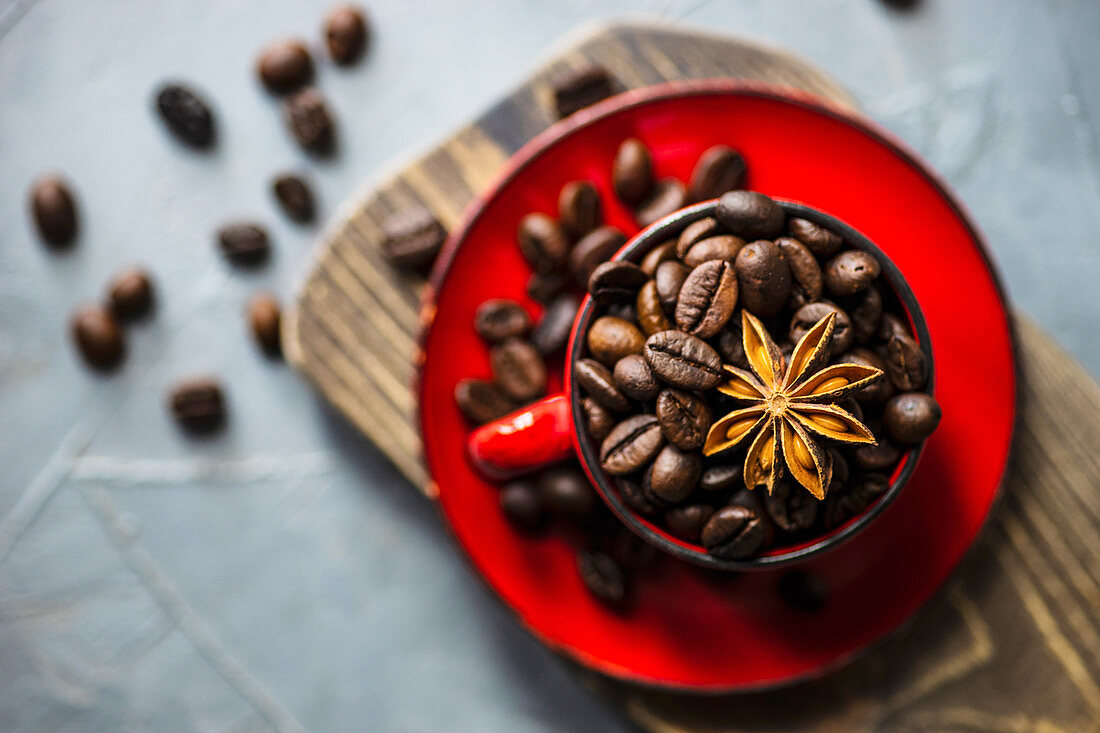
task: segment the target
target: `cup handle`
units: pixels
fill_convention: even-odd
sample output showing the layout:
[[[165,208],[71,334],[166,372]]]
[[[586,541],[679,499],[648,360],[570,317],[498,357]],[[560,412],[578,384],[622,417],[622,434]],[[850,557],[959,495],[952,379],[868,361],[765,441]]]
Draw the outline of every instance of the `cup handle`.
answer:
[[[467,451],[470,460],[477,470],[491,479],[499,480],[518,476],[567,459],[575,455],[572,437],[572,422],[569,401],[565,394],[558,394],[544,399],[476,429],[468,438]]]

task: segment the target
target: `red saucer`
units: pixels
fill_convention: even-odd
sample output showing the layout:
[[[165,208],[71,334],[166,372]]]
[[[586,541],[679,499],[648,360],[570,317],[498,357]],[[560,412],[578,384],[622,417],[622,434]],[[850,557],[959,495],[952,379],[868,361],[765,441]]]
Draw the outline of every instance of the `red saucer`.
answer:
[[[1015,371],[1013,337],[1002,291],[979,233],[943,182],[911,151],[874,124],[799,92],[725,80],[675,83],[625,93],[555,125],[516,153],[498,184],[471,206],[438,262],[425,303],[425,317],[434,315],[423,338],[424,362],[418,386],[426,463],[436,485],[440,510],[477,572],[535,636],[552,648],[604,674],[649,685],[703,691],[739,691],[787,684],[832,670],[905,624],[934,597],[977,537],[999,493],[1010,449],[1015,411]],[[607,220],[632,235],[637,230],[610,191],[609,172],[617,145],[630,135],[642,139],[653,151],[658,175],[687,179],[701,151],[721,142],[741,150],[749,164],[748,188],[826,210],[869,236],[902,270],[924,309],[936,357],[936,394],[944,415],[910,484],[880,518],[851,542],[805,565],[823,578],[830,592],[825,608],[812,614],[786,606],[776,591],[780,570],[721,577],[668,560],[657,574],[639,579],[635,608],[625,616],[613,614],[590,598],[578,579],[571,551],[562,539],[526,539],[508,527],[497,505],[497,489],[475,476],[463,455],[468,429],[453,401],[453,387],[463,377],[490,375],[487,353],[471,326],[475,307],[489,297],[515,298],[537,315],[541,308],[524,295],[529,272],[515,245],[516,222],[529,211],[555,212],[559,189],[570,180],[589,179],[602,190]],[[561,387],[561,367],[552,376],[551,391]]]

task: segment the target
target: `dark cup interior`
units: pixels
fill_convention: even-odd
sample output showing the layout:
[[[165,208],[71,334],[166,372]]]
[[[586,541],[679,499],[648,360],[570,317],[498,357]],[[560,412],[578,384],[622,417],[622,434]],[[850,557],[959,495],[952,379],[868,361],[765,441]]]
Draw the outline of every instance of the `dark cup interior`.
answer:
[[[595,314],[596,303],[589,296],[583,303],[575,325],[567,360],[566,387],[570,401],[578,452],[583,466],[602,498],[621,521],[646,541],[673,556],[707,568],[734,571],[771,568],[807,559],[832,549],[852,538],[883,512],[902,490],[912,475],[923,451],[924,443],[913,446],[904,456],[892,475],[888,490],[864,511],[830,532],[788,548],[774,548],[758,556],[741,559],[721,559],[708,554],[702,546],[684,542],[631,510],[622,500],[610,477],[601,468],[598,451],[588,433],[581,406],[582,393],[573,387],[572,365],[584,355],[587,330]],[[803,218],[836,232],[851,246],[872,253],[881,264],[882,277],[890,286],[897,301],[908,316],[912,329],[927,361],[930,376],[924,391],[932,392],[935,372],[931,344],[926,322],[915,296],[898,268],[877,246],[861,233],[838,219],[805,205],[776,199],[788,215]],[[650,226],[631,239],[612,259],[639,262],[650,249],[678,233],[690,223],[713,214],[717,201],[708,201],[681,210]]]

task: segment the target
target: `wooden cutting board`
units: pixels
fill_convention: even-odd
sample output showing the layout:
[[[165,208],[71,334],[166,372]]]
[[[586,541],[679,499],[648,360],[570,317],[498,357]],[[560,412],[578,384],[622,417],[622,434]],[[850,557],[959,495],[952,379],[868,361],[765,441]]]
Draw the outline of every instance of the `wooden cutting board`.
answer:
[[[610,700],[641,727],[655,731],[841,730],[1046,731],[1100,730],[1100,386],[1026,316],[1018,315],[1021,403],[1016,445],[1003,504],[982,546],[960,571],[944,595],[907,633],[840,672],[779,692],[705,698],[637,689],[577,668],[585,684]],[[381,222],[391,213],[415,202],[428,207],[447,227],[454,225],[470,199],[492,181],[507,157],[555,121],[549,81],[556,73],[594,61],[607,67],[623,89],[683,78],[740,77],[797,87],[842,104],[855,105],[851,97],[822,72],[782,50],[752,42],[666,27],[627,24],[599,27],[565,44],[518,88],[478,118],[388,178],[357,192],[328,229],[283,330],[287,358],[422,491],[430,491],[422,465],[411,385],[416,358],[417,307],[423,279],[392,269],[380,254]]]

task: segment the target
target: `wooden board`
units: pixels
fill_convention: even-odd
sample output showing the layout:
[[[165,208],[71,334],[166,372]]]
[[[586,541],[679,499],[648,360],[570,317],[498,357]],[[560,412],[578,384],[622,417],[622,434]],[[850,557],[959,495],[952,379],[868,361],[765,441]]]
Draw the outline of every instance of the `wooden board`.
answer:
[[[1020,316],[1021,407],[1016,448],[1004,502],[985,541],[940,600],[909,632],[835,675],[780,692],[704,698],[639,690],[577,669],[586,684],[615,703],[643,728],[656,731],[844,730],[1033,731],[1100,730],[1100,430],[1100,387],[1027,317]],[[549,80],[556,71],[594,61],[606,66],[624,89],[679,78],[742,77],[790,85],[850,105],[853,100],[822,72],[781,50],[743,41],[663,27],[617,25],[596,29],[566,45],[507,98],[399,172],[356,193],[326,233],[283,332],[288,359],[312,381],[320,393],[377,445],[415,486],[426,490],[410,385],[416,356],[417,306],[423,280],[391,269],[380,255],[380,224],[388,214],[414,202],[428,206],[447,227],[454,224],[470,199],[491,181],[509,154],[553,122]]]

